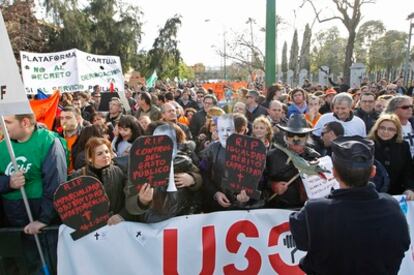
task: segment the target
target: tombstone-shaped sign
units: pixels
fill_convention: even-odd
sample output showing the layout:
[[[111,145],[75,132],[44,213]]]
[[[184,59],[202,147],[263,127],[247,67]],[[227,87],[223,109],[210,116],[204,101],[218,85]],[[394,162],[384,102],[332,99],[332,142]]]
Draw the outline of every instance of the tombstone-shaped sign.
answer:
[[[236,134],[232,134],[227,140],[225,159],[225,168],[227,176],[227,180],[224,181],[224,187],[236,194],[240,193],[241,190],[245,190],[248,196],[254,199],[259,199],[261,192],[256,189],[265,167],[266,153],[266,149],[262,141],[251,137]]]
[[[328,85],[329,67],[324,65],[325,66],[321,66],[319,69],[318,81],[320,85],[324,86]]]
[[[294,71],[292,70],[288,70],[287,73],[287,84],[291,86],[292,88],[293,84],[293,81]]]
[[[362,80],[365,76],[365,65],[361,63],[354,63],[350,68],[350,83],[351,88],[356,88],[360,87]]]
[[[54,195],[54,206],[58,213],[63,223],[76,230],[71,235],[74,241],[106,225],[109,218],[109,200],[102,184],[98,179],[88,176],[81,176],[60,185]]]
[[[173,150],[173,143],[170,137],[163,135],[158,136],[143,136],[138,138],[133,144],[130,151],[128,173],[130,181],[135,185],[141,186],[145,183],[149,183],[153,187],[157,187],[166,186],[168,183],[170,172]]]
[[[301,69],[299,72],[299,86],[302,86],[304,84],[304,80],[308,77],[308,71],[305,69]]]

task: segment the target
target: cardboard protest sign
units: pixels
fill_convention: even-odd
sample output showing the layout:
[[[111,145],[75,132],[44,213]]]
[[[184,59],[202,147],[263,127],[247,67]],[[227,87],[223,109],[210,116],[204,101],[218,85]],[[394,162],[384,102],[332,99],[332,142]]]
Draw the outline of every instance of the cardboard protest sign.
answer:
[[[36,93],[38,89],[48,93],[57,90],[61,92],[72,92],[82,90],[91,90],[95,85],[99,85],[104,92],[110,89],[117,91],[124,91],[124,82],[120,58],[116,56],[93,55],[76,49],[67,50],[67,51],[48,53],[35,53],[20,51],[23,78],[27,93]]]
[[[61,184],[54,194],[54,206],[64,224],[76,230],[71,235],[74,241],[106,225],[109,218],[109,200],[102,184],[98,179],[88,176],[82,176]]]
[[[225,171],[228,179],[224,181],[224,185],[235,193],[240,193],[241,189],[245,190],[248,196],[254,199],[259,199],[261,192],[256,189],[265,167],[266,155],[266,149],[263,143],[259,140],[251,137],[236,134],[232,134],[227,140],[225,160]]]
[[[32,113],[24,88],[15,58],[13,52],[3,18],[0,11],[0,52],[2,53],[0,61],[0,115],[4,115],[27,114]]]
[[[173,149],[173,143],[170,137],[163,135],[158,136],[143,136],[138,138],[133,144],[130,151],[129,168],[129,178],[132,183],[136,185],[143,185],[144,183],[148,183],[153,187],[167,186],[169,180]]]
[[[331,158],[328,155],[319,159],[319,166],[331,172],[323,172],[325,178],[320,176],[316,175],[309,176],[305,174],[301,175],[302,181],[304,185],[308,198],[311,199],[321,198],[327,196],[330,192],[332,188],[337,189],[339,188],[339,184],[334,177],[332,171],[332,167],[333,167]]]

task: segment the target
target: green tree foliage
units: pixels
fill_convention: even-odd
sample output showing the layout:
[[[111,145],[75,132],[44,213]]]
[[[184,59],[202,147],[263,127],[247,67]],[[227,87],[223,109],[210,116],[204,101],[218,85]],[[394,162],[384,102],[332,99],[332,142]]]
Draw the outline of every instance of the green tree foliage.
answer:
[[[312,33],[309,24],[306,24],[305,29],[303,36],[302,44],[300,54],[300,58],[299,69],[306,69],[309,74],[310,70],[310,53],[311,41]]]
[[[312,51],[312,59],[311,70],[313,73],[317,73],[320,66],[326,65],[330,68],[330,72],[337,75],[342,72],[342,68],[344,63],[345,57],[346,39],[339,37],[339,31],[337,27],[333,27],[327,30],[317,33],[313,41],[314,47]]]
[[[175,14],[175,16],[167,20],[163,28],[160,29],[158,37],[155,40],[153,44],[152,49],[148,51],[147,58],[147,65],[144,69],[144,74],[149,75],[152,71],[156,70],[158,75],[160,79],[179,77],[180,79],[179,70],[179,65],[182,61],[181,54],[178,48],[178,44],[177,35],[178,29],[181,24],[181,16]]]
[[[12,47],[17,61],[19,62],[20,58],[20,51],[45,52],[49,51],[48,43],[49,39],[48,34],[52,27],[48,24],[42,21],[37,20],[34,14],[34,0],[27,0],[25,1],[14,1],[12,5],[9,1],[0,1],[0,7]]]
[[[195,78],[195,73],[193,69],[185,64],[186,63],[180,62],[179,67],[179,73],[180,79],[184,79],[191,80]]]
[[[138,7],[114,0],[92,0],[87,7],[80,8],[77,0],[46,0],[43,3],[49,13],[53,17],[56,27],[51,35],[50,46],[51,50],[56,51],[66,50],[72,48],[77,48],[81,50],[95,54],[110,55],[115,55],[121,58],[122,65],[124,70],[134,66],[134,62],[138,59],[137,52],[138,46],[141,40],[142,28],[141,17],[142,14]]]
[[[287,42],[285,41],[283,45],[282,54],[282,59],[281,68],[283,75],[283,81],[286,82],[286,74],[288,70],[287,50]]]
[[[374,71],[386,70],[388,76],[391,72],[391,69],[397,68],[403,64],[405,54],[406,50],[406,41],[408,36],[406,33],[392,30],[386,32],[385,35],[379,38],[373,42],[369,50],[369,70]]]
[[[289,64],[289,68],[291,71],[292,69],[295,74],[297,72],[298,64],[298,51],[299,53],[298,37],[297,30],[295,29],[290,51]]]
[[[354,54],[355,62],[367,64],[368,62],[368,57],[369,49],[374,41],[381,37],[385,32],[385,28],[383,22],[379,20],[372,20],[366,22],[361,25],[357,33],[355,41],[355,45]]]

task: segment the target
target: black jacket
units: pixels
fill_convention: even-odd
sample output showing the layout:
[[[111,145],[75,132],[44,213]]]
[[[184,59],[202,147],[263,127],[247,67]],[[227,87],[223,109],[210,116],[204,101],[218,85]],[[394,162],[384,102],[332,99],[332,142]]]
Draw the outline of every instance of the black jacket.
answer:
[[[380,274],[397,274],[405,251],[409,248],[410,240],[407,222],[397,201],[387,194],[377,193],[373,184],[369,183],[367,186],[347,189],[336,189],[326,198],[311,200],[298,212],[292,213],[290,217],[290,227],[297,249],[308,252],[306,256],[300,260],[300,267],[308,274],[346,275],[353,274],[375,275]]]
[[[194,114],[192,118],[189,126],[193,139],[197,140],[196,139],[198,136],[201,129],[204,125],[206,121],[206,118],[207,114],[203,108],[202,110],[201,110]]]
[[[265,177],[267,180],[267,190],[270,196],[274,195],[271,189],[272,182],[284,181],[287,182],[296,175],[298,174],[298,170],[294,166],[291,161],[287,165],[288,156],[282,151],[278,149],[273,149],[268,152],[266,162]],[[275,196],[272,200],[268,201],[267,207],[274,208],[290,208],[301,207],[307,198],[302,181],[299,176],[289,186],[287,190],[284,194]],[[300,156],[307,160],[314,160],[320,157],[319,153],[309,147],[305,147],[305,152]]]
[[[414,186],[413,167],[411,155],[408,143],[404,141],[400,143],[395,142],[395,139],[388,141],[375,141],[375,159],[379,161],[384,166],[388,173],[390,178],[390,184],[388,192],[390,194],[396,195],[397,194],[402,194],[405,190],[410,189],[414,190]]]
[[[359,108],[354,111],[354,115],[355,115],[363,120],[365,124],[366,128],[366,133],[370,133],[369,132],[375,123],[379,116],[379,113],[374,110],[372,112],[368,113],[364,111],[360,108]]]

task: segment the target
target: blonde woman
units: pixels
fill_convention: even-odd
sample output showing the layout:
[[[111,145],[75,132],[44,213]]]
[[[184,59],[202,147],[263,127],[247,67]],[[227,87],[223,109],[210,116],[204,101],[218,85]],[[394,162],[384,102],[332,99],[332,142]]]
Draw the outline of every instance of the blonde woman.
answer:
[[[270,148],[273,136],[273,130],[270,122],[266,117],[262,116],[260,116],[253,121],[252,128],[252,136],[262,141],[267,149],[267,150]]]
[[[390,185],[388,193],[394,195],[403,194],[407,195],[407,200],[414,200],[414,186],[413,167],[409,144],[403,140],[402,133],[402,127],[399,118],[394,114],[382,114],[378,119],[371,130],[368,137],[375,142],[375,159],[382,163],[389,175],[390,179]]]

